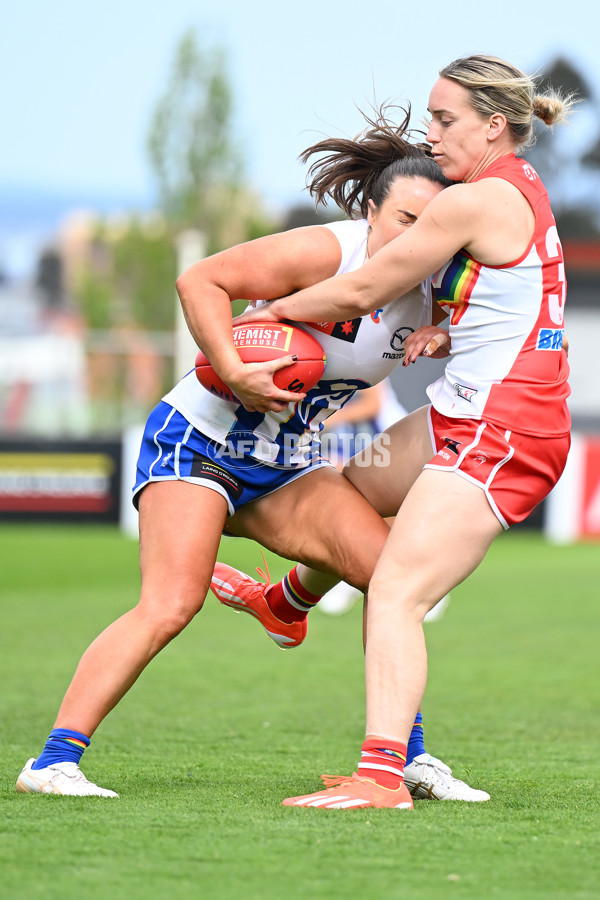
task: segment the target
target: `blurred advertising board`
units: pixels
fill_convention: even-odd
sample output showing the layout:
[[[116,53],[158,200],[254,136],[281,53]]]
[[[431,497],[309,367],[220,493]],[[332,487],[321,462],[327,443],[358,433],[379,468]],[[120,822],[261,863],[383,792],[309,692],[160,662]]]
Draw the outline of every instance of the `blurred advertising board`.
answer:
[[[566,468],[560,480],[546,502],[547,504],[545,530],[547,537],[557,543],[568,543],[580,540],[600,540],[600,436],[574,433]]]
[[[118,522],[120,506],[122,445],[120,440],[24,440],[0,440],[0,520],[79,521]]]

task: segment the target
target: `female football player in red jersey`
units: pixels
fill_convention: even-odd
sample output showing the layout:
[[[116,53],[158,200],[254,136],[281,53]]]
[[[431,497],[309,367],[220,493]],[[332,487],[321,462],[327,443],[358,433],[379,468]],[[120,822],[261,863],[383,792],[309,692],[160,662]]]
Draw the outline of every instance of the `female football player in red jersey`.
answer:
[[[193,370],[166,395],[148,419],[139,460],[135,497],[140,513],[140,558],[142,586],[139,604],[110,625],[91,645],[82,658],[59,711],[55,726],[40,756],[27,762],[17,782],[18,791],[116,797],[116,793],[89,782],[79,768],[79,760],[97,726],[128,690],[154,656],[183,629],[202,607],[210,582],[223,527],[237,509],[251,511],[244,517],[248,527],[260,527],[262,499],[269,499],[289,519],[290,506],[298,529],[292,551],[305,562],[320,565],[365,588],[389,529],[360,493],[334,468],[319,458],[317,437],[321,423],[355,393],[383,379],[400,360],[389,353],[391,339],[431,321],[431,286],[422,284],[376,317],[365,316],[340,335],[334,329],[302,326],[316,335],[328,354],[328,368],[320,382],[303,397],[283,392],[266,403],[261,396],[281,362],[235,368],[240,361],[232,346],[230,301],[242,297],[250,300],[279,297],[340,272],[352,271],[399,233],[412,226],[428,202],[449,184],[424,147],[406,140],[407,120],[397,128],[378,116],[359,140],[334,143],[328,150],[348,164],[344,174],[319,168],[314,192],[330,193],[349,212],[357,206],[359,219],[299,229],[244,244],[201,261],[179,280],[182,295],[199,292],[204,306],[201,341],[221,367],[245,405],[216,398],[199,385]],[[263,603],[260,620],[276,642],[285,647],[300,644],[306,632],[306,621],[282,621]],[[459,799],[487,799],[487,793],[474,791],[438,767],[438,778],[447,787],[470,794]],[[323,512],[317,522],[314,516],[315,501]],[[272,548],[281,550],[276,533]],[[298,533],[305,535],[299,552]]]
[[[378,309],[432,275],[437,301],[450,311],[451,358],[442,377],[427,389],[432,404],[409,415],[390,430],[392,463],[383,477],[375,468],[350,467],[349,477],[384,516],[400,509],[369,586],[366,657],[366,735],[357,773],[310,795],[287,799],[284,804],[325,808],[384,807],[411,808],[410,797],[402,781],[407,739],[425,688],[427,661],[422,621],[429,608],[479,566],[495,536],[522,519],[550,492],[564,468],[570,443],[568,363],[562,347],[565,286],[562,250],[546,192],[534,168],[515,154],[531,141],[534,117],[549,125],[563,121],[573,102],[554,93],[536,94],[534,81],[510,64],[495,57],[478,55],[459,59],[442,69],[428,99],[431,122],[427,137],[441,170],[456,183],[434,198],[411,229],[391,241],[363,267],[271,303],[259,313],[274,320],[346,320]],[[405,366],[426,348],[432,331],[427,329],[406,339]]]

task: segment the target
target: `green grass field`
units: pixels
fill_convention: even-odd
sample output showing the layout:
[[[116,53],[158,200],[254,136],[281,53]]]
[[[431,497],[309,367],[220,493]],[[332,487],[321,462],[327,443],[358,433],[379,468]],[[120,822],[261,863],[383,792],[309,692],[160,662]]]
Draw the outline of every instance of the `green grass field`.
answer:
[[[3,897],[52,900],[223,898],[462,898],[520,900],[600,897],[600,787],[599,546],[550,547],[537,535],[523,532],[502,536],[472,579],[455,591],[445,617],[427,626],[431,676],[424,709],[427,748],[453,766],[454,774],[490,791],[493,800],[485,804],[416,802],[414,814],[389,810],[333,811],[282,808],[283,797],[318,789],[320,772],[349,774],[355,767],[363,732],[363,677],[359,608],[338,619],[312,612],[307,643],[295,651],[280,652],[253,620],[219,606],[212,596],[197,619],[156,660],[97,733],[82,766],[89,777],[120,792],[120,801],[21,795],[14,791],[15,778],[28,757],[39,753],[80,653],[98,631],[137,600],[137,545],[111,528],[6,526],[0,527],[0,680],[1,738],[0,893]],[[223,542],[221,558],[250,571],[260,559],[256,545],[230,539]],[[288,564],[270,556],[273,577],[282,575]]]

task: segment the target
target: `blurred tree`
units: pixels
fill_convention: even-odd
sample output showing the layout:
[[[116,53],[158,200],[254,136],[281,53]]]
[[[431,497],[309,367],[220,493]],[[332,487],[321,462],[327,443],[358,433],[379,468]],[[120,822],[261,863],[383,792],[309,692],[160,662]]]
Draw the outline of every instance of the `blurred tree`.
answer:
[[[265,213],[262,202],[245,186],[241,155],[232,136],[232,94],[222,50],[201,48],[192,30],[187,32],[178,43],[165,93],[159,100],[151,119],[147,144],[149,159],[157,184],[159,211],[150,217],[131,216],[118,222],[100,221],[89,236],[85,255],[73,278],[72,292],[92,331],[88,343],[90,366],[90,392],[96,397],[102,421],[117,421],[119,405],[122,419],[142,419],[173,379],[172,336],[175,326],[175,280],[177,276],[177,235],[191,227],[204,232],[208,253],[273,232],[277,224]]]
[[[292,206],[288,211],[281,225],[281,230],[283,231],[295,228],[313,225],[320,225],[339,220],[346,217],[337,206],[331,209],[322,206],[316,207],[312,204],[307,203],[303,203]]]
[[[187,228],[198,228],[205,233],[207,253],[272,232],[277,226],[263,210],[262,203],[244,186],[242,159],[232,137],[232,92],[226,71],[224,51],[217,49],[201,49],[193,31],[187,31],[176,47],[171,75],[164,96],[159,99],[151,119],[148,137],[148,154],[158,187],[160,212],[151,225],[134,217],[116,226],[100,221],[90,245],[87,261],[77,280],[75,294],[89,324],[94,328],[135,327],[156,330],[172,330],[174,326],[174,284],[177,274],[176,235]]]
[[[173,286],[176,276],[176,251],[165,224],[159,219],[143,220],[133,217],[124,223],[116,225],[106,221],[99,222],[90,241],[88,257],[75,278],[74,292],[89,327],[96,329],[127,328],[137,327],[153,330],[171,330],[173,326]]]
[[[172,299],[174,281],[176,277],[176,253],[167,231],[159,224],[151,228],[144,228],[139,221],[133,220],[124,234],[115,242],[113,257],[113,276],[120,302],[121,314],[127,322],[152,330],[170,330],[173,326]]]
[[[582,160],[583,165],[600,172],[600,135],[599,135],[595,142],[587,152],[583,155]]]
[[[577,146],[577,136],[572,129],[555,134],[540,122],[535,124],[536,144],[524,154],[540,174],[548,188],[561,238],[592,238],[600,236],[600,220],[598,204],[591,201],[598,194],[597,185],[600,178],[600,132],[596,107],[597,103],[590,85],[582,73],[571,62],[559,56],[543,71],[539,86],[542,91],[553,88],[564,94],[573,94],[580,100],[575,112],[576,121],[581,122],[589,113],[591,140],[581,150]]]
[[[188,30],[177,46],[169,83],[153,114],[148,137],[149,158],[158,184],[161,208],[167,220],[174,229],[196,227],[204,232],[209,254],[229,244],[267,233],[273,229],[273,224],[261,210],[261,206],[244,186],[242,157],[232,135],[233,99],[226,69],[224,52],[219,48],[203,49],[199,46],[194,31]]]
[[[592,99],[592,92],[588,83],[581,71],[575,68],[569,61],[562,57],[557,57],[550,65],[542,75],[539,85],[542,91],[560,88],[564,93],[577,95],[581,101],[588,101]]]
[[[149,156],[158,184],[162,208],[168,218],[184,225],[193,223],[204,228],[211,226],[204,198],[216,184],[233,187],[239,182],[240,160],[231,140],[232,94],[225,71],[223,51],[217,49],[201,52],[193,31],[187,31],[178,45],[167,90],[156,106],[148,135]]]
[[[60,254],[57,250],[48,248],[42,252],[38,260],[35,282],[41,296],[44,307],[50,310],[57,310],[63,305],[65,298],[65,290],[63,272],[63,263]]]

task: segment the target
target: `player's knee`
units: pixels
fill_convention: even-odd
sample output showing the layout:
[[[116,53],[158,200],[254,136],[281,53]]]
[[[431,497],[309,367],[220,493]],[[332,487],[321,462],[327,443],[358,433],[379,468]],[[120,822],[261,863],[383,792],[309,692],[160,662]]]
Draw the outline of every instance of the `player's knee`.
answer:
[[[359,560],[352,558],[343,560],[339,568],[339,574],[341,579],[364,593],[367,589],[371,579],[376,561],[376,556],[372,559]]]
[[[368,601],[371,608],[376,609],[383,615],[400,612],[405,619],[422,622],[426,614],[440,598],[430,585],[425,586],[421,583],[416,583],[409,577],[404,578],[400,577],[394,578],[383,576],[379,573],[375,573],[368,588]]]
[[[154,627],[155,639],[158,647],[163,647],[180,634],[190,622],[198,610],[192,613],[188,608],[177,608],[166,611],[161,615],[155,618],[153,623]]]
[[[195,591],[188,594],[171,592],[170,597],[153,600],[147,596],[141,599],[139,609],[153,634],[155,642],[158,647],[164,646],[179,634],[191,621],[203,606],[205,595]]]

